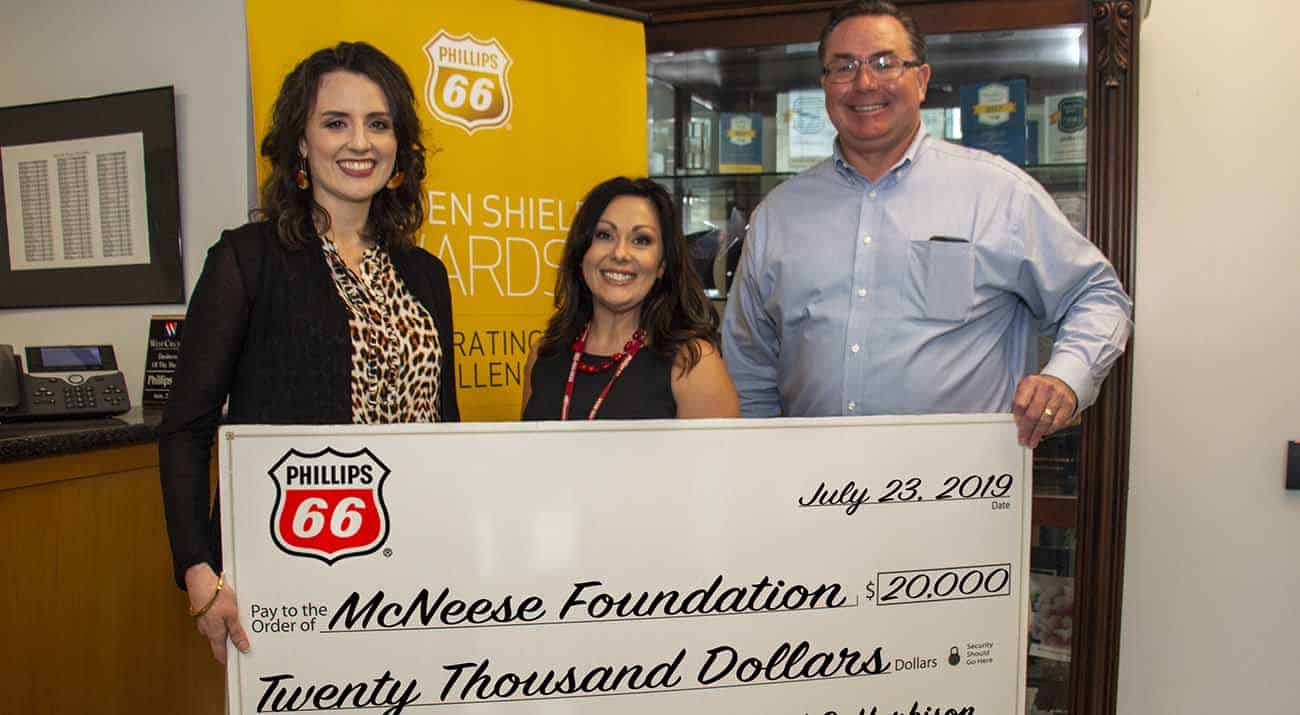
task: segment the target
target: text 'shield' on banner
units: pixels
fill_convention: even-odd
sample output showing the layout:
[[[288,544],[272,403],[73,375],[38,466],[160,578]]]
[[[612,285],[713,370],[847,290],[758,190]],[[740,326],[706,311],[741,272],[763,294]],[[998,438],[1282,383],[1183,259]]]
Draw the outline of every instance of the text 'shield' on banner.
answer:
[[[552,308],[554,281],[566,234],[583,195],[599,181],[618,175],[644,175],[647,161],[644,30],[640,22],[591,11],[527,0],[429,3],[421,0],[363,3],[324,0],[308,3],[249,0],[246,5],[255,134],[263,137],[280,83],[296,63],[315,50],[344,41],[367,41],[402,65],[415,90],[427,148],[426,219],[417,242],[444,262],[450,275],[456,334],[448,339],[455,351],[458,393],[463,420],[515,420],[519,412],[523,365]],[[259,180],[265,176],[265,162],[259,162]]]
[[[236,590],[252,650],[231,659],[227,681],[232,714],[314,711],[486,713],[857,713],[861,715],[1006,715],[1023,713],[1028,604],[1029,452],[1020,447],[1009,415],[804,420],[498,424],[368,427],[226,427],[220,440],[223,541],[227,578]]]

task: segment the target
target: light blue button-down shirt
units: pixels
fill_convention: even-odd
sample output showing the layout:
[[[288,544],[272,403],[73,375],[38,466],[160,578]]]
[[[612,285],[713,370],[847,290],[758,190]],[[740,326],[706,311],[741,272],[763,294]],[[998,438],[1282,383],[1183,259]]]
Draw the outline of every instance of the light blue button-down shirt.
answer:
[[[1019,379],[1038,366],[1035,343],[1039,333],[1055,334],[1052,354],[1042,372],[1062,379],[1076,392],[1080,410],[1094,402],[1103,379],[1126,345],[1131,329],[1131,303],[1108,260],[1072,227],[1045,190],[1024,172],[996,156],[932,138],[922,126],[902,160],[875,183],[864,178],[843,159],[837,144],[834,156],[776,187],[755,210],[723,324],[723,356],[740,395],[742,416],[792,416],[996,412],[1009,411]]]

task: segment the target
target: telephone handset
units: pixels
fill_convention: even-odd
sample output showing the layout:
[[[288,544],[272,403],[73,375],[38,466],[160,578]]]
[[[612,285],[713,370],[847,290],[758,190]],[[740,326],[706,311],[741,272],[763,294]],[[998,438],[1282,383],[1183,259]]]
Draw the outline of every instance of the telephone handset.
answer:
[[[19,364],[13,353],[12,346],[0,344],[0,412],[16,407],[21,403],[21,387],[19,377],[20,371]]]
[[[15,355],[11,346],[0,344],[0,422],[73,417],[93,417],[120,414],[130,410],[124,375],[116,369],[116,361],[111,346],[59,346],[27,348],[28,363],[34,372],[68,372],[67,377],[26,374],[22,368],[22,360]],[[82,372],[101,371],[87,376]]]

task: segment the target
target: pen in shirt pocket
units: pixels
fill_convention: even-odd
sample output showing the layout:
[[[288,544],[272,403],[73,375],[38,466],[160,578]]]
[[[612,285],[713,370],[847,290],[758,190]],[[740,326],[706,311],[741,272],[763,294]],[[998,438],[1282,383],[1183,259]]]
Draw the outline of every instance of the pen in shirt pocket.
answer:
[[[956,237],[935,235],[929,238],[930,241],[935,241],[953,243],[969,243],[968,239]]]

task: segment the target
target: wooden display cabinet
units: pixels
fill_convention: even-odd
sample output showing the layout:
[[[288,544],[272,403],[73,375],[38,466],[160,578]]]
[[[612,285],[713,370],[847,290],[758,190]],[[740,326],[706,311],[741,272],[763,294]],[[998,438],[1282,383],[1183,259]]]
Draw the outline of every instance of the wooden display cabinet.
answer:
[[[934,72],[924,109],[948,109],[957,105],[955,87],[968,81],[1024,76],[1023,63],[1033,64],[1029,105],[1060,92],[1086,91],[1087,140],[1085,162],[1032,162],[1025,168],[1054,195],[1079,226],[1113,263],[1131,296],[1134,284],[1138,29],[1145,6],[1129,0],[896,0],[931,38],[930,59]],[[786,111],[795,87],[817,87],[816,41],[834,2],[727,0],[617,0],[606,3],[647,14],[651,172],[681,200],[687,231],[715,226],[722,236],[709,249],[735,248],[737,215],[746,216],[760,198],[799,167],[778,163],[768,148],[750,173],[721,172],[717,159],[718,116],[740,112],[774,121]],[[1035,455],[1034,533],[1031,569],[1053,572],[1073,587],[1073,635],[1065,647],[1031,649],[1030,680],[1043,684],[1036,712],[1105,715],[1115,713],[1129,454],[1132,344],[1104,384],[1099,398],[1079,422],[1040,446]],[[1056,74],[1043,52],[1052,43],[1069,53],[1073,36],[1078,71]],[[700,267],[717,298],[725,289],[725,257],[706,256]],[[778,108],[776,96],[784,93],[786,104]]]

